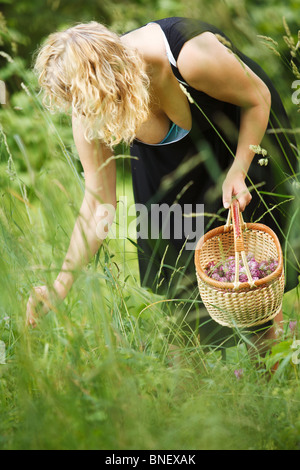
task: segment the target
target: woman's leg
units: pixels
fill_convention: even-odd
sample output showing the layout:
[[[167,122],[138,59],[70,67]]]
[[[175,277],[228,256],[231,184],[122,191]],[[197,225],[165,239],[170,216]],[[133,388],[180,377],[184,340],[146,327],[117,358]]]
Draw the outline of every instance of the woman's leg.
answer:
[[[262,331],[256,332],[254,334],[251,338],[252,346],[247,345],[250,358],[255,361],[259,361],[259,357],[264,357],[266,354],[280,337],[283,332],[283,315],[282,308],[272,322],[272,325],[267,328],[262,327]],[[271,371],[275,371],[278,367],[278,363],[277,362]]]

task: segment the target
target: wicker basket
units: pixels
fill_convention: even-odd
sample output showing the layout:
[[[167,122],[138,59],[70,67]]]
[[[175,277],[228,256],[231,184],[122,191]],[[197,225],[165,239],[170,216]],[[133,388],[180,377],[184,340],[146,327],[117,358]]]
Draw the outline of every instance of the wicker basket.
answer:
[[[267,226],[257,223],[244,223],[237,200],[234,200],[229,211],[226,225],[215,228],[204,235],[197,243],[195,254],[196,271],[199,289],[202,300],[210,315],[215,321],[224,326],[245,328],[262,324],[274,318],[281,309],[284,290],[284,274],[282,250],[276,234]],[[235,282],[220,282],[211,278],[205,273],[205,269],[210,261],[221,262],[224,255],[228,257],[235,256]],[[263,278],[253,281],[246,257],[246,253],[252,253],[258,262],[271,258],[278,258],[278,265],[275,271]],[[239,283],[239,258],[240,254],[246,271],[248,282]]]

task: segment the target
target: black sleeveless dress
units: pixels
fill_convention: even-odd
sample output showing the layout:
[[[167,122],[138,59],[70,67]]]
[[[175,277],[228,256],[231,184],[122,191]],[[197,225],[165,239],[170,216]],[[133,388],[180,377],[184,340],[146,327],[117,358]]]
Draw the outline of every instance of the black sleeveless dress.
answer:
[[[194,262],[194,249],[186,249],[187,240],[182,229],[183,237],[178,236],[178,224],[187,224],[187,217],[183,215],[187,207],[195,214],[204,203],[204,212],[209,215],[202,216],[204,232],[224,223],[221,219],[211,214],[226,218],[228,213],[223,209],[221,186],[226,173],[233,161],[233,155],[236,150],[240,117],[239,107],[215,99],[185,84],[176,66],[176,61],[185,42],[199,34],[208,31],[217,34],[230,41],[218,28],[198,20],[174,17],[155,21],[161,28],[166,45],[166,50],[175,77],[181,82],[201,109],[190,103],[193,122],[191,131],[174,142],[149,145],[135,140],[131,148],[131,155],[138,158],[131,159],[131,164],[134,196],[136,204],[142,204],[148,208],[147,214],[138,211],[138,255],[141,283],[159,293],[163,292],[170,298],[179,298],[198,299]],[[252,184],[262,184],[252,192],[252,200],[244,212],[245,221],[256,221],[264,214],[261,222],[269,226],[276,232],[284,245],[284,238],[282,234],[287,233],[294,213],[288,196],[293,195],[292,188],[293,174],[298,171],[296,143],[291,134],[267,132],[261,146],[268,151],[269,161],[267,166],[258,165],[259,156],[255,156],[250,168],[248,175]],[[290,124],[280,98],[270,79],[260,66],[243,54],[231,44],[231,50],[264,81],[270,90],[272,98],[272,107],[268,129],[290,129]],[[286,267],[286,291],[296,286],[298,273],[295,267],[295,261],[291,255]],[[182,208],[181,212],[172,211],[168,214],[166,210],[167,205],[172,206],[175,202]],[[167,237],[163,228],[168,216],[168,230]],[[264,213],[271,207],[275,220],[268,214]],[[158,218],[158,208],[164,206]],[[158,229],[153,230],[154,223],[159,225]],[[191,232],[201,236],[195,228]],[[148,229],[148,236],[144,235]],[[161,234],[157,236],[159,229]]]

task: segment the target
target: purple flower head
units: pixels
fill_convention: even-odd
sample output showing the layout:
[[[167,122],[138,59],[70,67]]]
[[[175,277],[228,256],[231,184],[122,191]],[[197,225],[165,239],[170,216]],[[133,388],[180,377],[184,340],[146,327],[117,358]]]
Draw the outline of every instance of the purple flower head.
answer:
[[[243,371],[244,373],[243,369],[236,369],[234,372],[235,375],[238,380],[243,377]]]
[[[214,272],[211,276],[211,278],[217,281],[220,281],[220,275],[216,272]]]
[[[258,264],[257,261],[253,260],[249,260],[251,261],[248,261],[248,265],[250,270],[251,271],[258,268]]]
[[[297,325],[297,321],[290,321],[289,324],[289,328],[291,333],[294,334],[296,331]]]
[[[205,271],[207,275],[218,281],[226,282],[233,282],[235,275],[235,260],[233,256],[229,256],[224,263],[211,261],[207,265]],[[256,280],[261,279],[270,274],[277,268],[278,264],[278,260],[274,259],[264,260],[258,262],[253,255],[249,253],[247,257],[248,266],[253,279]],[[248,280],[246,273],[245,267],[242,260],[239,260],[239,282],[247,282]]]

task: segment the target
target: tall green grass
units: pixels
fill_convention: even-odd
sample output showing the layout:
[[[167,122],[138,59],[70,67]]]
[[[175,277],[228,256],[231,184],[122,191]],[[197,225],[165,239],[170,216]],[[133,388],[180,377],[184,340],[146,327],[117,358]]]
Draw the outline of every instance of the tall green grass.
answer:
[[[174,310],[181,307],[170,299],[165,299],[139,287],[136,249],[129,240],[110,240],[101,249],[99,254],[80,275],[65,302],[39,322],[36,329],[26,329],[25,324],[25,310],[31,285],[51,284],[59,269],[81,200],[80,173],[74,178],[75,165],[67,159],[65,147],[40,170],[35,172],[29,195],[25,193],[25,186],[14,165],[14,158],[2,128],[2,162],[5,154],[11,165],[2,165],[1,182],[1,286],[0,339],[6,344],[6,363],[0,366],[0,448],[5,449],[271,449],[298,449],[300,444],[300,424],[299,367],[292,364],[292,338],[287,322],[296,319],[299,305],[294,291],[285,297],[285,346],[271,354],[258,368],[251,363],[242,340],[228,351],[226,362],[222,361],[220,351],[213,348],[204,353],[198,337],[179,329],[174,322]],[[172,360],[168,357],[168,340],[171,336],[179,338],[180,354]],[[130,182],[123,175],[123,163],[121,159],[118,170],[123,192],[132,200]],[[279,357],[281,365],[277,373],[268,381],[265,373]],[[242,369],[241,376],[237,378],[234,371]],[[22,149],[30,156],[30,147]]]

